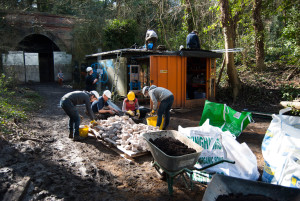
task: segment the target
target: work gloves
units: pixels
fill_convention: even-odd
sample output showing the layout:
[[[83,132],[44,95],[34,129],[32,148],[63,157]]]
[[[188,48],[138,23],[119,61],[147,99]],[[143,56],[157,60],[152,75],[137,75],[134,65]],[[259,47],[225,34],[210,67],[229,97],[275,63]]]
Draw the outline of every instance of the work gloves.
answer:
[[[140,111],[138,110],[137,109],[135,114],[134,111],[129,110],[125,113],[132,117],[134,116],[138,116],[136,117],[140,118]]]
[[[155,110],[152,110],[150,113],[150,115],[153,115],[151,116],[155,115],[156,111],[155,113]]]
[[[126,113],[131,116],[134,116],[134,112],[130,110],[129,109]]]
[[[90,121],[90,124],[94,126],[98,125],[96,124],[98,123],[94,120]]]

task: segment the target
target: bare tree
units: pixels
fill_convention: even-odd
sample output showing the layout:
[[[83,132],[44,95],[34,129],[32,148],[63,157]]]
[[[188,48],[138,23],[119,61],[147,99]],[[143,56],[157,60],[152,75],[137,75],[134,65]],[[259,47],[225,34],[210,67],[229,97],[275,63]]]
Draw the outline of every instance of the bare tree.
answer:
[[[196,28],[194,26],[194,21],[192,7],[191,0],[184,0],[183,3],[183,4],[185,8],[185,12],[184,10],[185,15],[185,19],[187,24],[188,31],[189,33]]]
[[[263,23],[261,18],[261,14],[262,0],[253,0],[253,11],[252,15],[253,19],[253,23],[255,34],[255,43],[256,63],[256,68],[260,71],[264,70],[266,66],[264,62],[264,28]]]
[[[225,42],[225,48],[226,50],[234,48],[234,29],[232,17],[230,13],[230,10],[228,0],[220,0],[221,20],[223,31]],[[225,56],[225,63],[227,67],[227,72],[229,79],[229,84],[231,85],[233,92],[233,101],[236,101],[241,85],[238,75],[237,71],[234,64],[234,57],[233,52],[230,52],[226,51]]]

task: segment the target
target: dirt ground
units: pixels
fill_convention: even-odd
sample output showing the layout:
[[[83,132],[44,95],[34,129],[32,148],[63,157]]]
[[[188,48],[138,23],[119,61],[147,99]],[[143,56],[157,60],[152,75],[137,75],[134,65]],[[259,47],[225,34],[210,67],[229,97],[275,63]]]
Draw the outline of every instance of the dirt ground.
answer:
[[[93,138],[89,138],[82,142],[74,142],[68,138],[68,131],[67,127],[68,117],[59,106],[59,100],[66,93],[72,90],[69,86],[60,87],[55,84],[36,84],[29,87],[39,92],[45,99],[46,103],[44,108],[38,109],[32,116],[29,122],[24,125],[17,133],[18,137],[0,136],[0,201],[12,194],[16,197],[19,192],[21,200],[144,200],[201,200],[207,186],[195,182],[193,191],[187,189],[181,179],[175,182],[173,195],[169,197],[167,183],[158,177],[156,171],[151,165],[152,159],[151,154],[135,158],[134,161],[129,161]],[[262,173],[263,161],[261,150],[262,141],[271,119],[254,119],[255,123],[250,124],[238,138],[238,142],[246,142],[256,156],[259,170]],[[170,129],[178,130],[178,125],[185,127],[198,126],[203,108],[189,110],[173,110],[171,116]],[[83,123],[90,122],[84,112],[84,107],[79,107],[84,118]],[[20,182],[24,182],[24,178],[28,178],[22,188],[16,188],[16,184],[22,187]]]

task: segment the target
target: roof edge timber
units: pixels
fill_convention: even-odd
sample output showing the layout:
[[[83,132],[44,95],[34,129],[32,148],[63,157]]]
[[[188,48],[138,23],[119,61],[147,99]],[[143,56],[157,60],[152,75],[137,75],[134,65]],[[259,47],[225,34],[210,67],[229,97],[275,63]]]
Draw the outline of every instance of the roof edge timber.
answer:
[[[96,57],[100,56],[104,58],[111,58],[121,54],[122,52],[122,56],[128,56],[126,57],[135,56],[164,56],[162,55],[169,56],[181,56],[190,57],[211,58],[220,58],[222,57],[222,53],[217,53],[212,51],[206,50],[194,50],[184,49],[177,51],[157,51],[141,49],[132,49],[128,48],[130,49],[121,49],[109,51],[88,55],[84,56],[87,58]]]

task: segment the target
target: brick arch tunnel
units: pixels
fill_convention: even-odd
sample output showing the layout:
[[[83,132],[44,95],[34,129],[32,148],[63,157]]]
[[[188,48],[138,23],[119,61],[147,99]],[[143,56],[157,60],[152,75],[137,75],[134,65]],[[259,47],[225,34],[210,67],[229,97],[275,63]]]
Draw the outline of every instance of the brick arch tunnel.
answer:
[[[17,50],[20,51],[31,53],[38,53],[39,66],[39,70],[40,82],[54,82],[54,65],[53,52],[56,51],[60,51],[59,47],[55,44],[52,40],[45,36],[40,34],[32,34],[28,36],[27,36],[21,41],[18,43]]]

